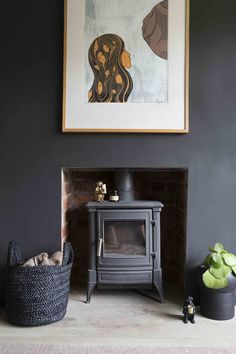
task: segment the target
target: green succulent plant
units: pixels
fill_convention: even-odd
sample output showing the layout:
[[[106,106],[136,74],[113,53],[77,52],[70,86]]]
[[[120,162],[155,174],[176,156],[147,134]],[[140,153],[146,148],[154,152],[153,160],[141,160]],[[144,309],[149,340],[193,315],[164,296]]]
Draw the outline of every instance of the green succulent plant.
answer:
[[[204,266],[208,269],[203,273],[202,278],[204,284],[207,288],[216,289],[221,289],[227,287],[228,283],[228,276],[231,274],[236,276],[236,257],[233,253],[229,253],[228,251],[224,249],[223,245],[220,243],[216,243],[214,247],[210,247],[209,250],[211,253],[207,255],[204,262]]]

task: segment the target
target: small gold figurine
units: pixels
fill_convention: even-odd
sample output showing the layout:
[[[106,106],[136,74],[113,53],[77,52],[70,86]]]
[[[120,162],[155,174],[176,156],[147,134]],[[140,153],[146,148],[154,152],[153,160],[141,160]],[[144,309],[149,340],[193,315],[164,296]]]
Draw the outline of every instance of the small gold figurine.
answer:
[[[107,193],[106,187],[106,183],[105,185],[102,181],[100,181],[96,183],[95,196],[95,201],[102,202],[104,202],[104,198],[106,193]]]

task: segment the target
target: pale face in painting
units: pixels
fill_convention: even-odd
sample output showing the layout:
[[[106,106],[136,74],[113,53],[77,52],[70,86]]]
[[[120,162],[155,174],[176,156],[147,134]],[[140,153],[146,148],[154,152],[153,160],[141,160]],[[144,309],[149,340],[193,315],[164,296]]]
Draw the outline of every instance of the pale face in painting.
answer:
[[[121,61],[123,66],[128,69],[131,68],[132,64],[131,63],[131,57],[129,52],[125,50],[124,50],[121,56]]]

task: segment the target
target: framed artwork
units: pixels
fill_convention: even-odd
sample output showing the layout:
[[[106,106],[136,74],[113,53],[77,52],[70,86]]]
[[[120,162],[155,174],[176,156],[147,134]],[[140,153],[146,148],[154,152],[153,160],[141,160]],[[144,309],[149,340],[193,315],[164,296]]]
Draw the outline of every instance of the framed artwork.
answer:
[[[63,132],[117,132],[152,133],[187,133],[189,129],[188,119],[189,109],[189,0],[69,0],[65,0],[64,35],[64,71],[63,94]]]

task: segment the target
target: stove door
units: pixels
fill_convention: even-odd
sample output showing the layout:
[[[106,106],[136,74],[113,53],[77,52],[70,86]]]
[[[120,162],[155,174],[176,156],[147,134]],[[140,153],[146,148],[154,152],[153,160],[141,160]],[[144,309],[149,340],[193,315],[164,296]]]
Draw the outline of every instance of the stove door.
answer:
[[[120,269],[127,268],[133,269],[133,267],[140,269],[152,269],[152,259],[151,255],[152,249],[152,228],[151,224],[152,216],[152,211],[140,209],[128,210],[101,210],[97,211],[98,233],[97,260],[99,270],[100,269]]]

